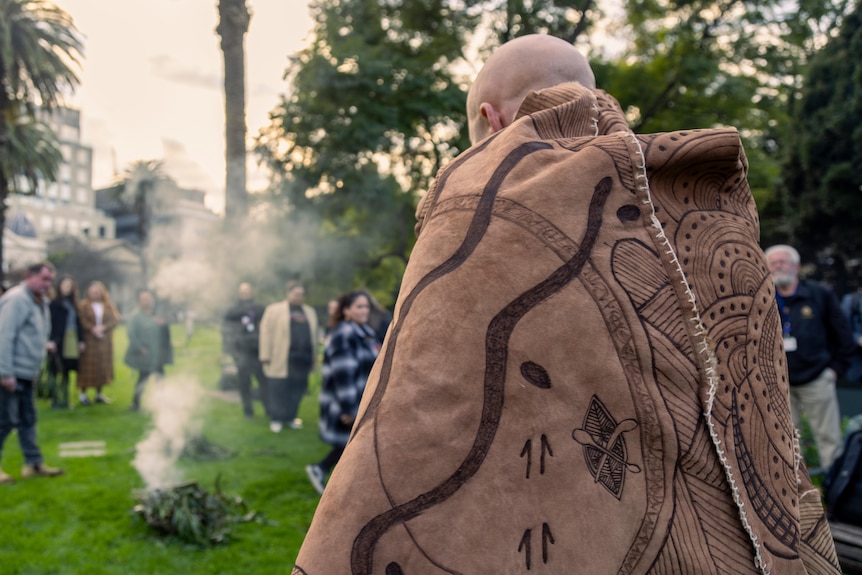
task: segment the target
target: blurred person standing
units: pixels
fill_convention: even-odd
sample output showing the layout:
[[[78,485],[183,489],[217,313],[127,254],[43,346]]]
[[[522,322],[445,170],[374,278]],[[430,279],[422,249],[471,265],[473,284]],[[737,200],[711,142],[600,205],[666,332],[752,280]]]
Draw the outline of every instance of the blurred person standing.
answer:
[[[140,407],[140,402],[146,383],[151,375],[161,377],[164,373],[164,366],[167,362],[164,356],[165,352],[164,330],[165,322],[155,315],[155,304],[154,297],[151,291],[147,289],[141,289],[138,293],[138,305],[128,322],[127,330],[129,343],[124,358],[124,363],[131,368],[139,372],[138,378],[135,385],[131,409],[136,412]]]
[[[315,364],[318,323],[316,313],[312,307],[305,304],[305,288],[300,282],[291,281],[286,284],[286,299],[269,305],[265,309],[260,327],[259,358],[268,381],[268,404],[271,418],[270,429],[277,434],[286,425],[294,430],[302,427],[302,421],[296,417],[301,400],[308,388],[309,375]]]
[[[251,379],[253,375],[256,380],[260,398],[267,416],[269,416],[267,379],[263,372],[262,364],[259,358],[259,340],[260,324],[265,308],[255,301],[253,287],[249,282],[239,284],[237,301],[225,314],[223,321],[223,351],[233,357],[237,370],[237,382],[245,418],[252,418],[254,414]]]
[[[80,318],[84,331],[84,350],[81,354],[77,380],[77,386],[80,392],[79,400],[81,405],[89,405],[90,401],[87,394],[87,389],[96,388],[96,395],[94,399],[96,403],[109,403],[110,401],[102,392],[103,387],[111,384],[114,378],[113,331],[120,321],[121,317],[104,284],[99,281],[94,281],[88,286],[85,299],[81,301],[78,307]]]
[[[37,417],[34,384],[38,377],[46,351],[55,351],[54,344],[49,338],[51,322],[47,296],[55,274],[53,266],[45,261],[29,266],[24,282],[6,292],[0,300],[0,456],[5,439],[16,428],[25,463],[21,473],[22,477],[55,476],[62,474],[63,470],[45,465],[36,437]],[[0,484],[14,483],[14,479],[0,469]]]
[[[312,484],[320,494],[324,491],[325,479],[340,459],[348,440],[370,372],[380,349],[380,344],[374,331],[368,323],[371,311],[370,299],[365,291],[356,291],[340,296],[338,306],[330,321],[332,328],[329,339],[324,351],[322,389],[320,395],[320,414],[319,425],[321,438],[333,448],[320,462],[306,467],[306,472]]]
[[[801,431],[801,413],[806,413],[814,436],[821,468],[829,468],[841,445],[840,413],[836,389],[836,379],[847,371],[853,355],[853,343],[849,324],[833,291],[818,282],[799,279],[800,257],[796,249],[787,245],[774,245],[766,250],[765,254],[776,290],[776,297],[782,324],[782,332],[789,377],[792,418],[797,429]]]
[[[841,301],[841,308],[850,323],[852,337],[854,344],[854,352],[850,367],[845,375],[846,380],[855,383],[862,381],[862,288],[858,288],[853,291],[844,295]]]
[[[68,391],[70,371],[78,372],[80,355],[85,350],[84,331],[78,312],[78,292],[75,280],[70,275],[64,275],[58,280],[55,297],[50,302],[49,307],[51,314],[51,326],[50,339],[54,345],[54,351],[49,354],[48,369],[57,378],[53,395],[52,407],[69,407]]]

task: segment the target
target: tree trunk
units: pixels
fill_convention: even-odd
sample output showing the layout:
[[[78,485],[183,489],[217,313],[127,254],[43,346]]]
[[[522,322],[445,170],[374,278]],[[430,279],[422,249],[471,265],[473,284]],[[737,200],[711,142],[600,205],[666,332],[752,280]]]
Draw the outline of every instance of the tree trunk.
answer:
[[[225,210],[228,226],[233,227],[245,217],[248,207],[246,188],[246,121],[244,53],[244,37],[248,29],[250,13],[244,0],[219,0],[218,7],[220,20],[217,31],[221,38],[221,48],[224,60],[226,166],[225,195]]]

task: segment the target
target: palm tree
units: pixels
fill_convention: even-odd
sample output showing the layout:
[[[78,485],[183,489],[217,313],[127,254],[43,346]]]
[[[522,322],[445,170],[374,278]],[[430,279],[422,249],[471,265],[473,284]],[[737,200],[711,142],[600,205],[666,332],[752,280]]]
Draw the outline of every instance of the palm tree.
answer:
[[[70,16],[50,2],[39,0],[0,0],[0,159],[0,239],[5,226],[6,200],[11,191],[19,190],[18,181],[21,176],[30,181],[28,186],[20,191],[34,191],[39,177],[54,181],[60,157],[55,140],[37,120],[37,109],[51,112],[61,101],[64,93],[71,93],[80,81],[73,68],[78,64],[84,46]],[[2,240],[0,241],[0,282],[4,276]]]
[[[225,211],[228,224],[235,224],[247,214],[246,175],[246,142],[244,46],[244,37],[249,27],[250,13],[244,0],[219,0],[218,7],[220,21],[216,30],[220,36],[224,62],[225,117],[226,163]]]

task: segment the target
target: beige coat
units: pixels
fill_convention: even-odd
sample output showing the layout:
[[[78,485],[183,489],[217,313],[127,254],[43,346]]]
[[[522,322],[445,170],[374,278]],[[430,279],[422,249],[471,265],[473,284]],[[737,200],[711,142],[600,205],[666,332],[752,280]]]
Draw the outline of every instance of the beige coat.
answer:
[[[259,357],[262,363],[265,376],[273,378],[286,378],[288,374],[288,353],[290,346],[290,326],[289,305],[285,299],[267,306],[263,315],[260,326]],[[308,321],[313,344],[317,340],[318,325],[316,313],[312,307],[303,304],[302,308]]]

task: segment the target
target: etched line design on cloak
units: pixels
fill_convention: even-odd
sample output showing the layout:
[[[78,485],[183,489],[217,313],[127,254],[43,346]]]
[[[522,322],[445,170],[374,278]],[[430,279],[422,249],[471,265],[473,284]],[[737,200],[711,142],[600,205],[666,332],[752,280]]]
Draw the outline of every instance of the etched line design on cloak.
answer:
[[[535,307],[557,293],[578,276],[589,258],[601,228],[604,207],[612,188],[612,179],[606,176],[596,186],[589,206],[586,229],[580,248],[573,257],[543,281],[518,297],[493,318],[486,332],[486,352],[483,407],[479,426],[472,447],[462,463],[452,475],[436,487],[375,517],[364,526],[354,541],[351,557],[351,570],[354,575],[368,575],[372,572],[374,548],[381,537],[394,526],[415,517],[424,511],[447,500],[477,472],[485,458],[494,439],[502,413],[505,377],[510,335],[522,317]]]
[[[478,206],[462,243],[451,257],[421,279],[405,299],[401,307],[398,320],[393,328],[384,356],[379,380],[366,410],[360,420],[354,426],[351,437],[356,435],[369,419],[374,416],[388,385],[394,352],[397,347],[401,327],[404,323],[416,298],[432,283],[458,268],[473,252],[484,235],[490,223],[493,210],[494,201],[502,183],[508,175],[523,158],[537,151],[551,149],[552,145],[542,142],[528,142],[511,151],[497,168],[483,190]]]

